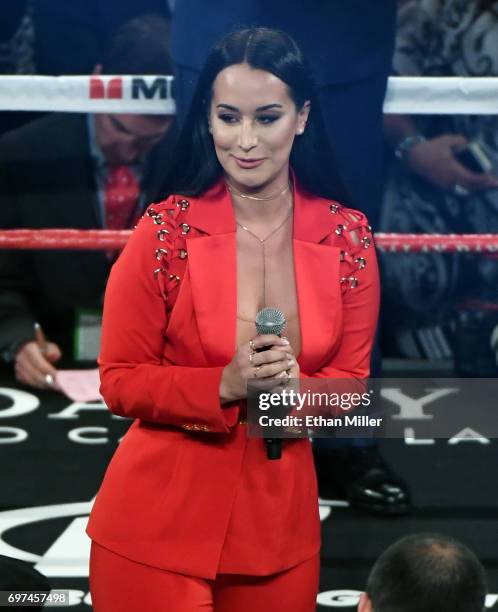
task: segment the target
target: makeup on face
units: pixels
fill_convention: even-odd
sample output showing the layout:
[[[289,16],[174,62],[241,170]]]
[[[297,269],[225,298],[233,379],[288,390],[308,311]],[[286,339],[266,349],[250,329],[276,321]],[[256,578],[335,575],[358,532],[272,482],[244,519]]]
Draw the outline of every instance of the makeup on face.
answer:
[[[309,108],[298,110],[289,94],[287,85],[275,75],[266,71],[252,68],[247,64],[236,64],[226,68],[219,73],[214,83],[209,117],[210,127],[217,156],[229,182],[241,191],[275,191],[276,186],[285,185],[288,180],[290,155],[294,139],[305,124]]]

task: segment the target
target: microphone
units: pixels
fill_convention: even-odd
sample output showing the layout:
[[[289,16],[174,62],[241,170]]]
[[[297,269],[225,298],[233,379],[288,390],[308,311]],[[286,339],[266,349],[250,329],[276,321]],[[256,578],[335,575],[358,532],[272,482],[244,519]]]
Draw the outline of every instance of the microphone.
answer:
[[[280,336],[285,326],[286,322],[284,314],[278,309],[270,307],[265,307],[257,313],[255,321],[256,329],[258,335],[269,334]]]
[[[265,307],[257,313],[255,320],[256,331],[258,335],[269,334],[273,334],[280,337],[285,327],[286,322],[284,314],[278,309],[270,307]],[[282,453],[282,440],[279,438],[265,438],[264,441],[266,446],[267,456],[268,460],[274,460],[281,459]],[[270,346],[259,349],[257,352],[268,350]]]

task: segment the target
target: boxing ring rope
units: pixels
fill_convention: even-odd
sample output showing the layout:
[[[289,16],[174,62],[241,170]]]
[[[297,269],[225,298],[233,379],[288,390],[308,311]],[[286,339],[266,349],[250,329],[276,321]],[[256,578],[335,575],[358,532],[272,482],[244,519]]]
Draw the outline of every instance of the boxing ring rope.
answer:
[[[131,230],[96,230],[50,229],[39,230],[21,229],[0,231],[0,249],[16,249],[99,250],[122,249],[131,234]],[[377,233],[375,237],[375,243],[378,250],[389,253],[401,252],[476,253],[498,253],[498,234],[411,234]]]
[[[173,76],[138,76],[124,75],[47,77],[43,76],[7,75],[0,77],[0,110],[110,113],[175,114],[175,102],[172,94]],[[498,114],[498,77],[389,77],[383,113],[416,114]],[[132,231],[53,229],[36,230],[21,229],[17,230],[0,230],[0,249],[71,249],[98,250],[121,249],[125,244]],[[498,251],[498,234],[453,234],[445,235],[376,233],[375,238],[376,247],[383,252],[456,252],[493,253]]]
[[[36,111],[171,114],[175,114],[175,104],[172,92],[173,76],[132,76],[128,75],[82,76],[63,76],[55,77],[45,76],[7,75],[0,77],[0,111]],[[412,114],[498,114],[498,77],[389,77],[383,113]]]

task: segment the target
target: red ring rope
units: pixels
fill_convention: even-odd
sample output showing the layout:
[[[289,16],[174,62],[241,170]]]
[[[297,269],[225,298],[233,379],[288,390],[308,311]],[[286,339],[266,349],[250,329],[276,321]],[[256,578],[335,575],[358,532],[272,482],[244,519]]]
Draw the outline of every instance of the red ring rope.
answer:
[[[65,229],[48,229],[40,230],[19,229],[0,231],[0,248],[17,249],[66,249],[89,250],[101,250],[118,249],[123,248],[131,234],[131,230],[87,230]]]
[[[57,229],[32,230],[28,229],[0,230],[0,249],[54,249],[99,250],[120,249],[125,245],[132,230],[91,230]],[[498,234],[410,234],[376,233],[375,238],[375,243],[378,249],[385,252],[466,252],[489,253],[498,251]]]

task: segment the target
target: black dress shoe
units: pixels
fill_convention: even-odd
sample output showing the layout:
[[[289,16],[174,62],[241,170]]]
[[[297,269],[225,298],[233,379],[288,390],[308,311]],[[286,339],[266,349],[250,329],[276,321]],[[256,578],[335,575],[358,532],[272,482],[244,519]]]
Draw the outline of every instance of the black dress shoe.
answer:
[[[314,449],[315,463],[317,472],[320,500],[326,504],[329,500],[343,499],[348,501],[351,506],[377,514],[391,516],[408,514],[411,510],[410,497],[407,485],[397,476],[390,469],[380,455],[377,446],[369,447],[350,447],[346,449]]]

